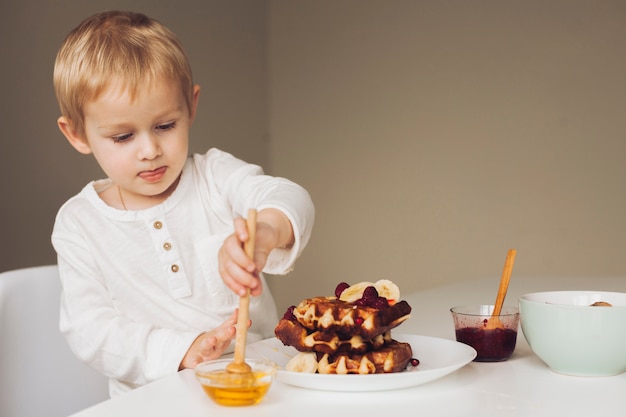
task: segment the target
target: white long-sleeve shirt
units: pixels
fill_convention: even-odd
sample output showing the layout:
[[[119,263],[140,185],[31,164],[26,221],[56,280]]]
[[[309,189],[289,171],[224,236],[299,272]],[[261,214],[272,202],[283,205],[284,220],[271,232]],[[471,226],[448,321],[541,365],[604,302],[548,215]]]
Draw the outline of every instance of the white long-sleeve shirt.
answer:
[[[108,206],[97,193],[111,184],[109,180],[92,181],[62,206],[57,215],[51,241],[57,253],[62,287],[60,328],[77,357],[110,378],[110,391],[113,396],[177,371],[182,358],[197,336],[220,325],[238,307],[239,299],[223,282],[218,271],[218,251],[226,237],[234,232],[233,220],[238,216],[246,217],[249,208],[277,208],[291,220],[296,242],[291,249],[275,249],[271,253],[263,272],[274,274],[287,274],[309,239],[314,218],[314,208],[308,193],[301,187],[286,179],[264,175],[260,167],[246,163],[222,151],[212,149],[204,155],[193,155],[187,161],[177,188],[166,201],[149,209],[134,211],[119,210]],[[275,304],[267,284],[263,282],[263,295],[251,298],[250,313],[252,324],[248,334],[249,342],[272,336],[278,319]]]

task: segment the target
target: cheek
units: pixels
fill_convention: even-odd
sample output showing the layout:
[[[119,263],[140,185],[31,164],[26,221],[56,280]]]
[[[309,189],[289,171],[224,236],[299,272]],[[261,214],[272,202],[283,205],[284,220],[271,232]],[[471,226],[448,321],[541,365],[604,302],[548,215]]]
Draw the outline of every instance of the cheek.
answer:
[[[175,141],[164,141],[162,149],[164,153],[170,157],[173,157],[186,159],[189,151],[189,145],[188,140],[186,135],[184,136],[177,137]]]
[[[93,154],[96,160],[106,175],[114,181],[128,175],[133,165],[127,154],[116,149],[116,152],[106,149],[93,149]]]

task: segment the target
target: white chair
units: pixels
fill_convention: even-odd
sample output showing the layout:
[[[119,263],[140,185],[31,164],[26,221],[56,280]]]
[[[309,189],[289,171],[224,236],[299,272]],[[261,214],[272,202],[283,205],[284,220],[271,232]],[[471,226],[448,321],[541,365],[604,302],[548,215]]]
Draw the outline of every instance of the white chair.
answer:
[[[21,269],[0,273],[0,417],[66,416],[109,398],[107,379],[81,362],[73,355],[59,329],[60,284],[57,265],[44,266]]]

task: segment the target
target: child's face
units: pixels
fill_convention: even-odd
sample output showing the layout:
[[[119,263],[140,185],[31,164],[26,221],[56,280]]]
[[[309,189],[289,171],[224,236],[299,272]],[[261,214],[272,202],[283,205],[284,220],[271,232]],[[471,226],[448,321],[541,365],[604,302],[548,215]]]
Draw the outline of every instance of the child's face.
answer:
[[[161,196],[166,197],[177,180],[182,170],[188,155],[188,134],[193,118],[200,88],[195,88],[193,109],[189,109],[177,83],[161,81],[140,89],[133,101],[128,91],[117,88],[113,85],[96,99],[86,104],[84,111],[85,136],[84,140],[89,152],[93,153],[101,167],[111,180],[121,188],[128,196],[136,200]]]

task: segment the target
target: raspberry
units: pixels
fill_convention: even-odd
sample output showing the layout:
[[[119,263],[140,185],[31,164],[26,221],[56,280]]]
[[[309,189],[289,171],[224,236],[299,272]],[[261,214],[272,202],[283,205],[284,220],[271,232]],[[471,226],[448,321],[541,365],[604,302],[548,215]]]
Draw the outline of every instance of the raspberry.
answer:
[[[283,316],[283,319],[293,321],[291,322],[296,322],[296,318],[293,312],[294,312],[295,306],[290,306],[286,311]]]
[[[355,318],[354,322],[356,323],[354,324],[361,326],[359,325],[363,324],[364,320],[362,317],[358,317],[356,318]]]
[[[339,298],[342,292],[350,286],[350,285],[345,282],[342,282],[338,284],[335,290],[335,295],[338,299]]]
[[[417,367],[420,363],[420,361],[419,360],[415,358],[411,358],[410,360],[410,364],[415,367],[416,365]]]
[[[362,296],[362,300],[363,298],[367,304],[369,302],[379,297],[379,296],[378,292],[374,286],[369,286],[365,288],[365,289]]]
[[[383,309],[389,306],[387,299],[383,297],[379,296],[378,292],[374,286],[368,286],[364,291],[362,297],[354,302],[357,306],[370,307],[378,309]]]
[[[389,305],[387,299],[383,297],[378,297],[374,299],[368,304],[372,307],[378,309],[384,309],[388,307]]]

